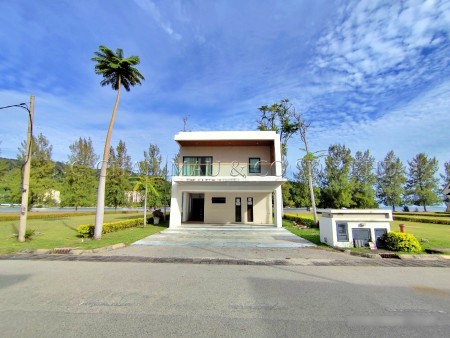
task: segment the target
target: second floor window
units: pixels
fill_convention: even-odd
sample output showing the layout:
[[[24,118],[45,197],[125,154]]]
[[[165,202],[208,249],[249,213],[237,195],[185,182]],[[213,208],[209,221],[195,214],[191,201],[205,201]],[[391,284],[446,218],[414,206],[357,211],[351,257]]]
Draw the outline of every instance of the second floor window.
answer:
[[[182,169],[183,176],[212,176],[212,163],[213,161],[212,156],[183,156],[183,164]]]
[[[249,173],[261,173],[261,158],[249,158]]]

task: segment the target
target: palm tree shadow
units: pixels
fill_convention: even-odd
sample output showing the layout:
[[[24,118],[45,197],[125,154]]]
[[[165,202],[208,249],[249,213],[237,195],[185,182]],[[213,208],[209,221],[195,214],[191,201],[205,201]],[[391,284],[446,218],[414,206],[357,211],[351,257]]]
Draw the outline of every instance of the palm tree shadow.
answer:
[[[66,227],[74,231],[76,231],[76,227],[67,223],[68,222],[62,221],[62,224]]]
[[[11,222],[10,224],[12,229],[12,233],[14,234],[18,234],[18,224],[15,222]]]

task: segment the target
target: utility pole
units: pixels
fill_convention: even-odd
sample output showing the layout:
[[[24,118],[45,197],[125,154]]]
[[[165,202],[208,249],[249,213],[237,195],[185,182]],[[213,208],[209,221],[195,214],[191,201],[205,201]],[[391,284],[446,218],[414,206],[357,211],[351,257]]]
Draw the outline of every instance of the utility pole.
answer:
[[[27,154],[26,155],[25,162],[23,170],[22,189],[21,207],[19,228],[18,235],[18,242],[25,242],[25,236],[27,219],[28,205],[29,188],[30,172],[31,164],[32,142],[32,129],[34,113],[34,96],[30,96],[30,100],[29,117],[27,139],[26,150]]]

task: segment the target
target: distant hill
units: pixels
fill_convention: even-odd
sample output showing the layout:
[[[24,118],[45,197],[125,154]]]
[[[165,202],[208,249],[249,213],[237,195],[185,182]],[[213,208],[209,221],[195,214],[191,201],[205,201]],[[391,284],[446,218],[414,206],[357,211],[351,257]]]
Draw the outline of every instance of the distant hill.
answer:
[[[14,168],[19,167],[21,166],[20,161],[16,159],[12,159],[4,158],[0,157],[0,168],[3,168],[3,164],[5,169],[6,170],[10,170]]]
[[[10,170],[14,168],[19,167],[22,165],[21,161],[20,161],[16,159],[12,159],[0,157],[0,167],[2,167],[1,164],[4,163],[6,164],[6,170]],[[61,170],[64,167],[65,163],[63,162],[57,161],[53,161],[57,170]]]

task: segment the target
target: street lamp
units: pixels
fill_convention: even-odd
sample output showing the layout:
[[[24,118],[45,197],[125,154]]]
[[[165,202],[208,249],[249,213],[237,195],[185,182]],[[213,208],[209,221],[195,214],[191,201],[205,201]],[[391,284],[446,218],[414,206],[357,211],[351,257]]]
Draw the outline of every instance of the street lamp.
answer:
[[[0,109],[4,109],[8,108],[17,107],[27,110],[29,117],[27,137],[26,152],[25,162],[23,165],[22,190],[21,207],[19,227],[18,234],[18,238],[19,242],[25,242],[25,236],[27,219],[28,205],[29,185],[31,162],[32,133],[33,126],[34,106],[34,96],[30,96],[30,108],[24,103],[2,107]]]

